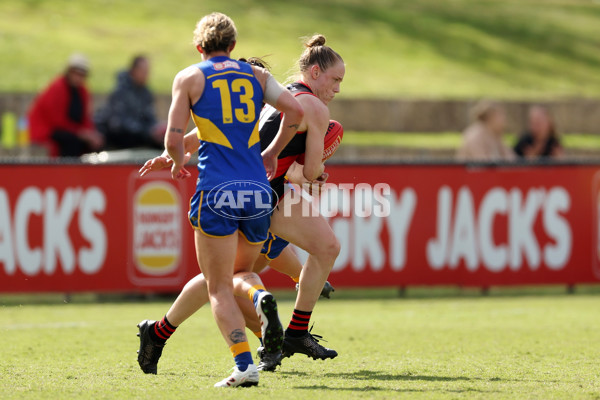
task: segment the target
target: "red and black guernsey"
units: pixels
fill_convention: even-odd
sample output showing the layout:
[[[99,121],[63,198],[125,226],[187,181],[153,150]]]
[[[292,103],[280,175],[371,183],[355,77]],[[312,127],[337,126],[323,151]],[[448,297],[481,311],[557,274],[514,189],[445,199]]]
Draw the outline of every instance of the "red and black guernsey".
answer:
[[[280,199],[284,192],[285,175],[288,169],[299,156],[305,153],[306,145],[306,131],[297,132],[297,133],[279,155],[277,169],[275,176],[270,183],[273,190]],[[279,129],[282,119],[282,113],[268,104],[263,109],[260,116],[259,128],[261,148],[263,152],[274,139]],[[286,87],[295,97],[303,94],[307,94],[315,96],[311,89],[305,84],[301,82],[295,82]]]

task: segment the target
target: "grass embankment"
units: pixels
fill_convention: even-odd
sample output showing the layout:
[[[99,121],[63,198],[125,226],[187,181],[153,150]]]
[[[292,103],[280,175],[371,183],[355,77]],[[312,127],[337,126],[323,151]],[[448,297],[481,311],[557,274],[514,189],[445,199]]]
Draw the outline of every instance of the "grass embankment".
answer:
[[[76,2],[67,0],[25,0],[0,2],[0,77],[0,91],[38,91],[60,70],[71,51],[80,51],[89,55],[94,68],[89,84],[94,91],[108,92],[114,84],[114,73],[128,63],[132,55],[141,52],[149,54],[153,60],[152,86],[159,92],[168,93],[174,74],[180,69],[199,60],[199,56],[191,44],[191,33],[197,19],[208,12],[219,10],[233,16],[240,34],[235,56],[267,56],[276,76],[285,80],[302,49],[298,38],[317,32],[325,34],[329,42],[346,59],[347,71],[342,96],[363,97],[544,98],[563,96],[600,97],[600,3],[586,0],[556,1],[546,0],[458,0],[441,2],[437,0],[402,1],[398,0],[343,0],[290,2],[253,0],[205,1],[182,0],[175,3],[158,0],[92,0]]]
[[[358,132],[350,131],[344,133],[343,141],[343,145],[348,146],[380,146],[408,148],[443,149],[455,149],[459,147],[462,142],[462,134],[458,132],[426,133],[401,133],[379,132]],[[561,136],[561,141],[564,147],[568,149],[600,150],[600,135],[578,134],[566,134]],[[504,140],[507,145],[511,147],[517,142],[516,135],[512,134],[505,136]]]

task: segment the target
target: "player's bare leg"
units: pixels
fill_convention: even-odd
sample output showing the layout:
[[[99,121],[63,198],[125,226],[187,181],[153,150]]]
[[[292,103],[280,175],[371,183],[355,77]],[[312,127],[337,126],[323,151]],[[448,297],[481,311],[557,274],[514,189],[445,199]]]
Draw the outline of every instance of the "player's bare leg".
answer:
[[[340,251],[340,245],[327,221],[315,209],[307,215],[303,215],[303,209],[317,207],[313,204],[303,204],[308,201],[302,197],[300,201],[293,200],[291,196],[299,196],[295,191],[289,191],[282,200],[278,208],[274,211],[271,222],[271,231],[281,237],[308,252],[309,256],[300,274],[300,287],[295,306],[300,309],[312,310],[316,304],[324,284]]]
[[[245,297],[236,296],[236,300],[246,322],[246,327],[256,335],[260,340],[262,346],[262,337],[261,324],[260,320],[257,316],[256,310],[254,304]]]
[[[144,320],[138,324],[140,341],[140,350],[138,350],[138,362],[142,370],[146,373],[157,374],[157,365],[167,340],[174,333],[178,326],[184,322],[209,301],[207,284],[203,274],[199,274],[188,282],[162,320],[158,321],[150,320]],[[235,298],[242,311],[247,326],[262,340],[262,333],[260,327],[260,321],[257,316],[254,306],[246,297],[236,297]]]
[[[146,373],[157,374],[157,364],[162,354],[163,349],[166,342],[175,331],[177,327],[204,305],[209,302],[208,290],[203,274],[199,274],[188,282],[167,313],[161,321],[144,320],[138,324],[140,341],[140,348],[138,351],[138,362],[142,370]]]
[[[227,237],[219,238],[209,237],[198,231],[195,231],[195,241],[198,264],[202,266],[203,271],[207,284],[209,298],[213,315],[224,339],[228,345],[236,363],[236,369],[233,374],[248,371],[253,375],[243,385],[258,384],[258,373],[254,366],[247,338],[245,332],[245,322],[234,296],[233,273],[250,271],[259,255],[261,246],[249,243],[240,238],[240,234],[235,234]],[[230,378],[226,378],[224,381],[219,382],[214,386],[225,386]],[[237,248],[237,253],[231,250]]]
[[[277,366],[281,364],[283,337],[283,329],[278,316],[277,305],[273,296],[266,290],[257,274],[252,272],[244,272],[235,274],[233,280],[235,291],[238,296],[246,295],[247,303],[253,304],[256,314],[260,320],[260,327],[264,349],[264,353],[261,357],[261,361],[258,367],[259,370],[265,370],[274,371]],[[238,297],[238,304],[244,304],[243,297]]]
[[[208,285],[204,275],[200,274],[188,282],[181,293],[163,319],[159,322],[145,320],[138,324],[140,340],[140,349],[138,353],[138,363],[145,373],[157,374],[157,364],[166,341],[179,325],[210,300]],[[216,277],[212,287],[217,294],[214,298],[217,309],[215,319],[224,313],[230,319],[224,321],[226,329],[230,329],[228,336],[233,331],[230,326],[236,326],[243,318],[233,294],[233,285],[232,280],[234,265],[239,269],[248,268],[248,261],[244,267],[244,257],[251,258],[256,256],[258,246],[254,246],[253,253],[249,257],[243,249],[233,254],[229,249],[223,253],[223,258],[213,252],[202,252],[204,257],[198,257],[198,263],[205,262],[212,266],[204,269],[211,272]],[[203,239],[213,239],[208,242],[216,241],[217,248],[235,245],[237,240],[237,234],[226,238],[209,238],[196,231],[196,246],[206,246]],[[215,271],[214,265],[221,265],[226,262],[230,262],[230,267]],[[222,312],[229,307],[233,309],[234,305],[238,311],[237,315],[233,312]],[[245,339],[245,332],[242,328],[241,333],[236,339]],[[224,282],[226,274],[230,275],[228,281]],[[240,261],[236,260],[236,254],[240,254]],[[231,296],[228,303],[227,296]],[[223,321],[217,320],[218,324]]]
[[[285,249],[283,249],[279,256],[267,263],[265,265],[261,270],[261,272],[264,267],[268,266],[272,269],[289,276],[293,280],[297,282],[299,279],[302,269],[302,265],[293,251],[288,245]],[[255,267],[254,272],[259,273],[258,268]]]
[[[246,327],[254,333],[259,338],[262,347],[263,341],[261,326],[261,322],[256,312],[256,309],[253,302],[249,300],[247,296],[243,294],[243,287],[238,288],[236,287],[236,299],[244,317],[246,322]],[[269,265],[269,261],[265,256],[259,256],[254,265],[252,271],[256,274],[260,274],[261,271]],[[234,288],[236,285],[234,279]],[[238,294],[242,291],[242,295]],[[245,290],[248,290],[247,286]]]
[[[340,249],[339,243],[327,221],[319,214],[315,204],[303,198],[298,199],[299,193],[291,190],[285,196],[279,206],[274,212],[271,221],[271,231],[275,234],[296,245],[310,254],[302,270],[299,283],[299,290],[292,319],[288,327],[284,344],[284,356],[289,356],[297,352],[303,353],[316,359],[334,358],[338,353],[318,344],[317,340],[307,331],[310,317]]]
[[[168,321],[173,325],[177,327],[190,317],[203,306],[209,302],[208,290],[205,279],[203,274],[199,274],[193,278],[187,283],[166,314]]]
[[[157,374],[157,365],[166,342],[180,325],[203,306],[209,302],[208,290],[206,280],[203,274],[199,274],[190,280],[186,285],[166,314],[160,321],[144,320],[138,324],[140,341],[140,347],[138,351],[138,362],[142,370],[146,373]],[[246,299],[245,297],[235,297],[237,303],[249,309],[244,316],[247,326],[262,340],[262,333],[260,329],[260,322],[253,304]],[[260,256],[255,263],[259,270],[263,269],[269,261]]]
[[[299,283],[300,277],[303,267],[298,258],[290,246],[286,246],[277,257],[264,264],[264,266],[260,267],[258,261],[252,272],[260,273],[267,265],[272,269],[287,275],[296,283],[296,290],[299,290]],[[327,281],[326,281],[321,291],[320,296],[326,298],[330,298],[331,293],[335,291],[332,285]]]
[[[138,358],[141,368],[147,373],[156,373],[158,361],[161,355],[165,343],[180,325],[209,301],[208,292],[205,279],[203,274],[199,274],[188,282],[163,318],[159,321],[145,320],[138,324],[140,340],[147,344],[141,343],[139,352],[146,348]],[[253,268],[253,272],[259,273],[268,265],[273,269],[289,276],[298,284],[302,269],[302,265],[290,247],[285,247],[279,256],[272,260],[265,257],[258,257]],[[261,341],[261,347],[258,354],[262,354],[262,334],[260,330],[260,322],[257,318],[253,305],[240,298],[236,297],[238,304],[244,315],[246,325]],[[327,281],[321,292],[321,296],[327,298],[334,289]]]
[[[157,374],[157,364],[162,354],[163,348],[168,338],[175,332],[176,328],[202,307],[209,302],[208,290],[204,274],[199,274],[190,280],[185,286],[162,320],[158,321],[150,320],[144,320],[138,324],[140,340],[140,348],[138,356],[138,362],[145,373]],[[262,256],[258,257],[253,267],[253,272],[259,273],[268,265],[273,269],[289,276],[297,282],[302,271],[302,265],[290,247],[286,247],[277,258],[270,260]],[[264,358],[265,353],[262,344],[262,333],[260,327],[260,321],[257,316],[255,306],[242,293],[242,297],[236,296],[236,301],[244,316],[246,327],[252,331],[261,341],[261,346],[258,350],[262,363],[268,363],[270,357]],[[320,296],[328,297],[333,288],[326,282]],[[277,364],[273,368],[259,364],[262,370],[272,371]]]

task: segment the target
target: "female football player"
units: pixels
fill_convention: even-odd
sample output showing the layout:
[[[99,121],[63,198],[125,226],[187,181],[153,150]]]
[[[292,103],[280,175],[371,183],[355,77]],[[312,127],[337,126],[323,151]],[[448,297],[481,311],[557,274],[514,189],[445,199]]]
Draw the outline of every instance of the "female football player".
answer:
[[[314,35],[306,44],[306,48],[299,61],[301,79],[288,87],[304,108],[305,115],[296,135],[281,153],[277,169],[271,182],[271,186],[281,199],[271,218],[271,232],[280,237],[274,241],[283,249],[281,265],[293,265],[295,257],[281,237],[295,244],[309,253],[309,257],[300,274],[298,295],[294,312],[284,340],[284,355],[289,356],[297,352],[303,353],[315,358],[325,359],[337,356],[337,352],[322,346],[308,331],[310,316],[339,251],[339,244],[327,222],[315,211],[303,215],[304,199],[298,202],[291,202],[292,192],[284,193],[284,176],[289,166],[303,154],[305,160],[300,173],[307,182],[314,182],[325,176],[322,161],[325,135],[329,125],[329,113],[327,105],[339,90],[345,71],[344,63],[340,56],[325,44],[325,38],[321,35]],[[171,322],[171,331],[196,311],[206,300],[204,285],[204,277],[200,275],[189,282],[166,315],[166,319]],[[267,147],[281,125],[281,113],[267,106],[261,117],[261,142],[263,147]],[[270,357],[266,351],[259,367],[265,370],[274,370],[279,361],[276,356]],[[164,166],[165,160],[158,158],[148,162],[142,169],[142,173]],[[198,146],[198,141],[188,134],[185,143],[185,152],[193,152]],[[268,263],[268,259],[259,259],[254,270],[261,270]],[[263,249],[263,254],[272,249],[268,242]]]
[[[229,181],[257,182],[268,186],[268,179],[276,172],[278,155],[296,132],[303,115],[302,107],[267,71],[229,58],[235,46],[237,33],[233,21],[224,14],[214,13],[201,18],[194,32],[194,42],[204,61],[179,72],[174,80],[165,147],[172,161],[171,172],[173,179],[182,179],[190,175],[184,167],[184,154],[183,133],[187,126],[191,111],[200,138],[197,189],[190,203],[190,221],[195,230],[195,243],[198,261],[205,278],[212,310],[218,326],[234,357],[236,365],[231,376],[215,384],[216,388],[258,385],[259,374],[253,363],[245,331],[244,318],[234,297],[233,276],[237,273],[243,277],[236,288],[237,294],[246,293],[253,301],[263,323],[263,335],[276,346],[284,340],[273,296],[266,291],[258,275],[250,272],[267,237],[270,220],[269,213],[254,218],[264,202],[270,200],[271,193],[267,191],[257,192],[260,200],[245,202],[241,207],[231,204],[222,209],[229,215],[225,216],[214,211],[219,199],[214,189]],[[263,101],[284,112],[281,128],[272,142],[261,154],[257,128],[259,113]],[[161,327],[140,324],[140,336],[149,336],[152,328],[155,334],[161,336]],[[146,350],[153,345],[140,346],[141,359],[147,358]],[[229,189],[230,195],[237,196],[237,187]],[[170,326],[163,326],[163,331],[168,331]]]

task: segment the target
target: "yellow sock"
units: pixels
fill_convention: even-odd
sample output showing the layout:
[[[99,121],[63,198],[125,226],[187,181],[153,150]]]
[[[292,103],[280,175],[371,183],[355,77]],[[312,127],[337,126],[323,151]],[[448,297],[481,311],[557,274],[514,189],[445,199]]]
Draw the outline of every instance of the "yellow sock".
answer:
[[[262,331],[260,330],[256,332],[253,332],[258,339],[262,339]]]
[[[238,355],[246,352],[250,352],[250,348],[249,344],[246,340],[245,342],[241,342],[230,346],[230,350],[234,358]]]
[[[253,286],[248,290],[248,295],[250,300],[253,302],[254,302],[254,294],[259,290],[265,291],[266,289],[262,284],[258,284]]]
[[[299,277],[290,276],[290,277],[295,283],[299,283],[299,281],[300,277],[298,276]]]

